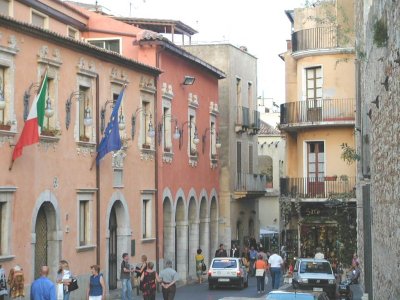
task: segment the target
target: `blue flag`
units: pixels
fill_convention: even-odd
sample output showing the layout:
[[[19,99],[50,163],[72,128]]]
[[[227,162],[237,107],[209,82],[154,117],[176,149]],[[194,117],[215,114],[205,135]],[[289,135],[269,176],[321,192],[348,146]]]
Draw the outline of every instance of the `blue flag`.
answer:
[[[97,152],[96,163],[99,164],[99,161],[108,153],[112,151],[116,151],[121,149],[122,145],[119,132],[118,115],[119,108],[122,101],[124,91],[126,87],[123,87],[113,108],[110,118],[110,120],[105,130],[104,135],[98,147]]]

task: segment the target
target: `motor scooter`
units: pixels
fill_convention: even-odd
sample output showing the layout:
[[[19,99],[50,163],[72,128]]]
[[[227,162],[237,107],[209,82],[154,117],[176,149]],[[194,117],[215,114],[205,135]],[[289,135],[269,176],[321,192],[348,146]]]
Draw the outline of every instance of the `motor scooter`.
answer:
[[[347,277],[347,279],[341,282],[338,287],[339,297],[338,299],[341,300],[352,300],[353,298],[353,294],[351,290],[350,285],[354,283],[350,277]]]

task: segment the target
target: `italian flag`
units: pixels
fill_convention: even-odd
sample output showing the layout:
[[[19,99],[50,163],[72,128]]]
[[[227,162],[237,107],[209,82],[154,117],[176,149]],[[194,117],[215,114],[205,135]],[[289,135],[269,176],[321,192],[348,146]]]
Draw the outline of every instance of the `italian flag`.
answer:
[[[34,144],[39,142],[39,138],[41,130],[43,127],[45,111],[45,107],[46,97],[48,88],[48,84],[47,71],[44,76],[37,94],[33,102],[26,121],[23,128],[22,132],[16,145],[14,149],[12,157],[12,161],[13,161],[22,155],[23,147]]]

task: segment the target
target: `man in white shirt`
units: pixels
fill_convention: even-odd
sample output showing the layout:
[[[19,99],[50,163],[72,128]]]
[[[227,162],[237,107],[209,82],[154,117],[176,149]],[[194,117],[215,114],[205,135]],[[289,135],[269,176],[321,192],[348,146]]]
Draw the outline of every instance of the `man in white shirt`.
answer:
[[[314,257],[316,259],[324,259],[324,254],[322,252],[321,248],[319,247],[316,248],[316,253]]]
[[[279,289],[281,277],[281,271],[284,263],[282,257],[275,252],[277,251],[274,251],[272,255],[269,257],[268,262],[270,265],[270,270],[272,281],[272,289]]]

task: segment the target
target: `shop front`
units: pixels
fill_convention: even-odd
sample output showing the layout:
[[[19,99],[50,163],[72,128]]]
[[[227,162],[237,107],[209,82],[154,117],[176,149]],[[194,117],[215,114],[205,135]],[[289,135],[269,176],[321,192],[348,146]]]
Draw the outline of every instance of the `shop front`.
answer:
[[[344,202],[338,201],[327,201],[318,202],[304,201],[300,201],[297,203],[292,203],[292,209],[285,217],[290,220],[286,225],[282,233],[284,242],[287,250],[289,259],[296,257],[314,257],[317,248],[321,249],[327,259],[347,265],[351,262],[353,253],[356,252],[356,207],[355,202],[349,201]]]

